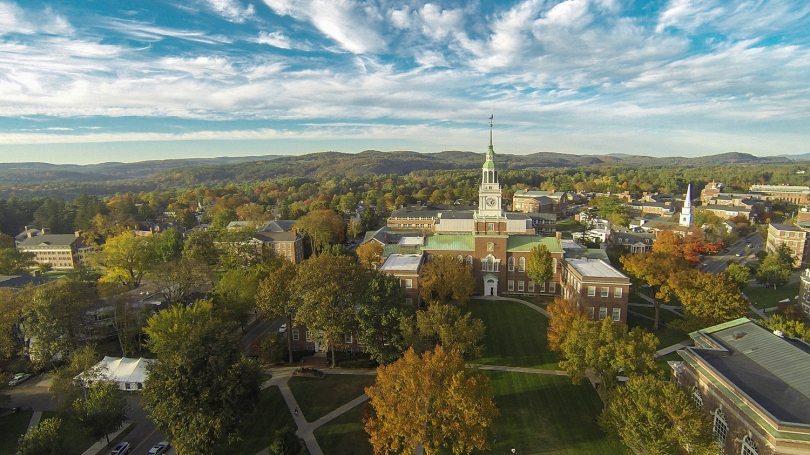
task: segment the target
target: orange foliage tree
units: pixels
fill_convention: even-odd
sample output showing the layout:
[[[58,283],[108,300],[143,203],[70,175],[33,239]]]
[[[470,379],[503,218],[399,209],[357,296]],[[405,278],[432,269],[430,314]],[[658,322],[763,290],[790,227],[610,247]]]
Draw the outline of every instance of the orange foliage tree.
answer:
[[[560,297],[556,297],[553,303],[549,304],[546,309],[550,317],[547,336],[549,349],[560,352],[566,336],[570,333],[575,321],[588,319],[580,307],[579,309],[573,300],[567,299]]]
[[[409,453],[421,445],[427,455],[436,453],[442,448],[448,448],[456,455],[489,448],[489,438],[494,435],[493,420],[499,414],[493,400],[487,377],[482,374],[468,374],[465,370],[463,357],[457,352],[445,350],[440,345],[433,351],[419,355],[409,348],[403,358],[392,364],[379,367],[376,384],[365,389],[370,399],[370,408],[366,408],[363,423],[376,454]]]

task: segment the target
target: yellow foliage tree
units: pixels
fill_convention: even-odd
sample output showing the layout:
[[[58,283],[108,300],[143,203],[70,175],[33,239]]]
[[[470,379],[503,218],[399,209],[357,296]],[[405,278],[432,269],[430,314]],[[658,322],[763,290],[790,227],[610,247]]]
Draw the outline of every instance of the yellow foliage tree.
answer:
[[[474,290],[475,284],[471,268],[455,257],[448,255],[439,255],[434,257],[425,265],[420,280],[420,297],[429,304],[440,303],[448,304],[454,299],[457,305],[462,306],[467,304]]]

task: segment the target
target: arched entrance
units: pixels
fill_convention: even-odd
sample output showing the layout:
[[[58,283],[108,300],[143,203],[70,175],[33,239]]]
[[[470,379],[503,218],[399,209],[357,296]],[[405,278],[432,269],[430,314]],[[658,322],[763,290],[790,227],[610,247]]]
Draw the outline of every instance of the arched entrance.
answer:
[[[498,277],[492,274],[488,274],[483,277],[484,281],[484,296],[493,296],[498,295]]]

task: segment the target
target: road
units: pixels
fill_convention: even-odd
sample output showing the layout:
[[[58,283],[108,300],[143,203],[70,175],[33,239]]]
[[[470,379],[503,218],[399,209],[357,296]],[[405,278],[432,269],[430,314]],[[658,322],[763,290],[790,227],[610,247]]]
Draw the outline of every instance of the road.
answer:
[[[759,234],[755,232],[727,247],[728,252],[721,252],[716,255],[706,257],[699,269],[706,272],[719,273],[725,271],[729,260],[734,259],[741,259],[751,257],[758,251],[764,248],[764,240]],[[746,245],[750,240],[750,248],[746,252]]]

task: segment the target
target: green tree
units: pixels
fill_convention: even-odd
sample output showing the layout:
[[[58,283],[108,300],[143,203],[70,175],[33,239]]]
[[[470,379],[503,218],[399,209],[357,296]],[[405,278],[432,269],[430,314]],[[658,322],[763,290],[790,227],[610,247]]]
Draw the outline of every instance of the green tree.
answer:
[[[126,414],[129,408],[127,402],[114,381],[99,381],[92,384],[87,392],[87,398],[74,400],[73,407],[85,432],[92,437],[96,438],[105,437],[109,446],[109,434],[119,429],[126,419]]]
[[[295,430],[288,426],[286,426],[276,431],[273,441],[269,448],[269,453],[272,455],[297,455],[301,452],[303,444],[301,439],[296,434]]]
[[[256,306],[262,311],[271,317],[285,317],[287,326],[286,336],[289,358],[289,362],[293,363],[292,338],[293,319],[302,303],[293,287],[297,273],[297,266],[285,260],[282,265],[261,281],[255,295]]]
[[[187,303],[194,293],[202,289],[213,280],[213,273],[210,266],[203,261],[186,258],[179,258],[158,264],[150,271],[150,275],[158,287],[158,291],[166,302],[173,303]]]
[[[113,297],[113,309],[114,313],[112,321],[122,354],[126,356],[133,354],[141,349],[141,335],[152,310],[146,306],[131,301],[125,298],[121,298]]]
[[[10,358],[22,352],[25,345],[25,338],[23,329],[24,325],[24,308],[29,304],[32,293],[31,289],[26,289],[21,291],[17,291],[9,288],[0,288],[0,358]]]
[[[86,312],[96,307],[97,296],[93,287],[83,282],[61,280],[39,287],[34,294],[32,304],[24,308],[25,328],[26,337],[35,339],[29,347],[32,361],[40,366],[51,360],[59,352],[68,359],[76,347],[78,347],[89,331],[89,322]]]
[[[23,436],[19,448],[20,455],[60,455],[64,453],[64,437],[60,434],[61,420],[59,417],[44,419],[35,427]]]
[[[742,317],[746,315],[750,304],[739,292],[738,286],[728,275],[708,273],[691,269],[687,269],[673,276],[673,289],[685,308],[685,321],[674,321],[679,328],[689,331],[711,326]]]
[[[102,269],[104,273],[101,281],[119,283],[130,289],[137,288],[140,284],[143,276],[153,268],[157,262],[154,245],[154,236],[136,236],[131,232],[124,232],[106,240],[106,244],[97,252],[91,256],[91,264]]]
[[[651,455],[665,455],[687,453],[701,455],[713,455],[717,453],[717,447],[713,439],[710,419],[686,392],[671,382],[665,382],[652,375],[632,376],[625,386],[617,387],[609,396],[608,402],[599,418],[599,424],[607,433],[617,438],[635,453],[641,453]]]
[[[214,244],[214,231],[197,231],[189,234],[184,246],[182,256],[185,258],[201,261],[211,266],[217,266],[219,259],[219,254]]]
[[[372,271],[368,280],[368,284],[364,295],[355,308],[355,315],[357,322],[357,341],[365,346],[365,351],[376,361],[381,364],[387,364],[399,358],[408,346],[403,333],[403,321],[412,321],[414,312],[413,305],[406,303],[404,290],[396,277],[376,271]]]
[[[448,448],[456,455],[489,448],[489,440],[494,434],[492,423],[498,414],[486,376],[482,374],[471,375],[465,371],[464,360],[460,354],[438,347],[433,351],[419,355],[409,349],[402,359],[389,365],[379,367],[375,385],[366,388],[371,410],[362,420],[375,453],[409,453],[421,445],[428,455],[438,453],[441,448]]]
[[[0,248],[0,275],[17,275],[29,272],[30,268],[36,264],[34,260],[34,254],[32,253],[20,251],[12,247],[10,248]]]
[[[748,284],[751,278],[751,272],[748,267],[739,265],[735,263],[730,263],[725,270],[725,274],[738,285],[739,289],[744,289]]]
[[[475,287],[475,283],[471,268],[455,257],[450,255],[437,255],[425,264],[420,279],[419,288],[421,299],[430,304],[447,304],[453,301],[460,306],[467,305]]]
[[[317,255],[322,250],[331,243],[339,243],[343,242],[346,228],[345,224],[340,216],[331,210],[322,209],[313,211],[302,217],[297,221],[295,227],[309,238],[313,253]]]
[[[292,289],[296,289],[301,302],[295,317],[295,324],[305,324],[315,340],[318,340],[332,351],[333,368],[336,364],[335,349],[345,344],[345,335],[353,331],[355,322],[354,309],[357,301],[363,298],[366,286],[364,280],[366,276],[361,266],[353,258],[347,257],[319,256],[305,261],[299,265]]]
[[[156,257],[161,262],[168,262],[180,259],[184,246],[182,235],[174,229],[168,229],[158,235],[154,245]]]
[[[610,318],[606,318],[600,322],[581,320],[574,321],[571,332],[567,336],[561,346],[563,359],[560,363],[561,367],[566,370],[575,384],[581,382],[585,377],[586,370],[590,368],[601,385],[599,391],[604,397],[619,384],[617,377],[620,372],[625,376],[631,376],[635,374],[649,374],[658,371],[655,361],[655,354],[659,341],[654,335],[640,328],[635,328],[628,332],[628,327],[624,324],[615,322]]]
[[[213,219],[211,224],[211,228],[216,230],[220,229],[224,229],[230,222],[238,220],[238,216],[234,210],[229,208],[222,208],[216,212]]]
[[[810,344],[810,328],[802,320],[790,319],[778,314],[772,314],[768,319],[762,322],[764,326],[773,331],[777,330],[783,332],[787,337],[799,338]]]
[[[773,286],[775,290],[779,286],[785,285],[789,282],[792,270],[792,258],[789,266],[784,260],[780,258],[778,254],[770,254],[763,259],[757,271],[757,282],[769,286]]]
[[[149,321],[146,331],[149,349],[157,355],[157,362],[150,366],[148,378],[141,393],[143,406],[155,424],[170,436],[179,455],[210,453],[219,439],[236,437],[242,416],[250,415],[258,399],[261,374],[257,363],[243,357],[233,337],[233,327],[215,317],[212,303],[198,300],[192,307],[175,306],[154,315]]]
[[[97,365],[101,357],[95,347],[87,345],[80,348],[75,351],[66,364],[56,369],[49,390],[52,395],[52,399],[58,402],[61,409],[68,410],[76,400],[83,397],[83,390],[81,385],[76,382],[75,377],[85,372],[90,376],[94,376],[97,371]]]
[[[457,306],[436,303],[429,306],[426,311],[421,311],[416,314],[415,326],[411,321],[405,321],[403,328],[405,339],[418,353],[432,350],[437,346],[442,346],[448,350],[454,350],[460,353],[465,359],[473,359],[480,356],[484,347],[481,342],[485,334],[484,322],[477,318],[472,318],[470,313],[462,314]]]
[[[536,284],[545,286],[545,283],[552,279],[554,274],[553,265],[553,259],[548,249],[544,244],[534,246],[531,250],[528,260],[526,271],[527,276]],[[538,303],[540,296],[538,292]]]

